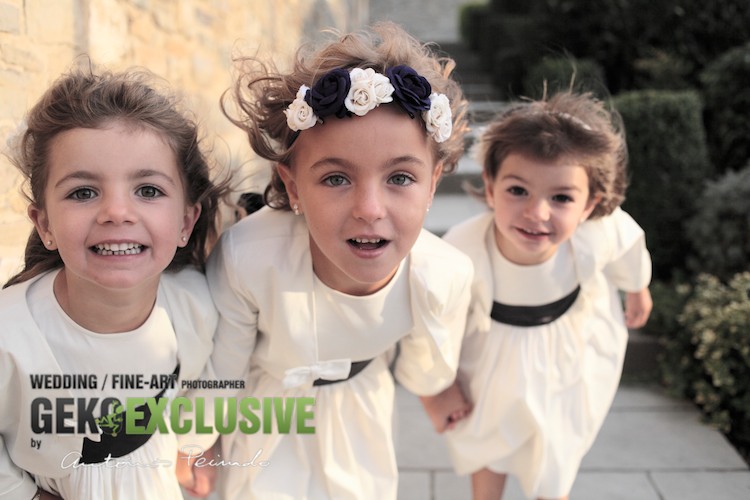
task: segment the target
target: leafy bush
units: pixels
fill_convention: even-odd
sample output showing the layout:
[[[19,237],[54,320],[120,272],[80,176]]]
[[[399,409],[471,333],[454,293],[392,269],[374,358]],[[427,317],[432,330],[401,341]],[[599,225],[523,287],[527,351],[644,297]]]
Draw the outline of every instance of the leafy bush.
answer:
[[[713,170],[707,156],[700,98],[695,91],[631,91],[614,97],[614,104],[622,116],[628,140],[630,183],[623,206],[644,229],[648,246],[654,263],[654,275],[656,279],[669,280],[675,271],[686,269],[686,260],[690,247],[683,226],[685,221],[695,214],[696,202],[703,190],[704,181],[712,176]]]
[[[643,89],[678,90],[690,89],[694,87],[691,81],[691,76],[694,72],[694,65],[679,55],[661,49],[653,48],[646,54],[635,60],[633,64],[634,76],[634,87]]]
[[[603,65],[611,93],[649,87],[648,81],[638,77],[644,63],[660,65],[666,61],[659,61],[659,53],[666,55],[672,68],[650,68],[661,72],[667,70],[678,74],[693,86],[698,84],[698,74],[707,64],[731,48],[746,42],[750,16],[750,1],[665,0],[542,0],[535,11],[540,13],[548,46],[563,49],[580,58],[592,58]],[[662,79],[658,88],[669,81]]]
[[[717,181],[708,183],[697,205],[697,212],[688,223],[687,232],[696,256],[688,260],[690,268],[698,272],[706,272],[717,276],[722,279],[727,279],[735,273],[750,269],[750,163],[746,168],[738,172],[729,171]]]
[[[569,89],[573,84],[573,89],[581,92],[588,91],[601,98],[609,96],[605,86],[603,70],[599,64],[590,59],[579,59],[560,57],[545,57],[540,61],[532,66],[524,79],[523,87],[525,96],[533,98],[540,98],[546,81],[548,94],[561,90]]]
[[[489,5],[485,2],[471,2],[461,6],[459,13],[459,27],[461,38],[469,49],[475,51],[479,50],[479,39],[481,19],[486,16],[490,9]]]
[[[680,327],[678,318],[691,294],[692,287],[684,277],[678,277],[670,281],[653,280],[649,286],[653,302],[653,308],[646,325],[642,331],[655,337],[672,337],[678,334]]]
[[[733,443],[746,452],[750,446],[750,272],[735,274],[728,284],[724,284],[716,277],[706,274],[699,274],[693,293],[679,318],[682,329],[678,335],[665,339],[665,356],[662,364],[665,383],[676,395],[689,398],[701,407],[707,421],[725,433]]]
[[[700,77],[704,91],[707,138],[711,159],[720,171],[742,168],[750,159],[750,97],[750,43],[732,49],[707,67]]]

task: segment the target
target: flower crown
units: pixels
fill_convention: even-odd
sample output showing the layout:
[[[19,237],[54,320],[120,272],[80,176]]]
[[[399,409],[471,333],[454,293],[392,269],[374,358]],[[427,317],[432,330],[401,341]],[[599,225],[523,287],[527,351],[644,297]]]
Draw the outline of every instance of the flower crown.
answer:
[[[431,86],[428,81],[409,66],[399,65],[386,70],[385,75],[376,72],[372,69],[354,68],[350,70],[339,68],[331,70],[318,80],[312,88],[302,85],[298,91],[295,99],[285,111],[289,128],[294,131],[306,130],[318,123],[322,123],[324,118],[333,115],[339,118],[354,115],[362,116],[381,104],[395,101],[413,118],[420,112],[429,134],[439,143],[448,139],[452,132],[452,115],[448,98],[443,94],[431,92]]]

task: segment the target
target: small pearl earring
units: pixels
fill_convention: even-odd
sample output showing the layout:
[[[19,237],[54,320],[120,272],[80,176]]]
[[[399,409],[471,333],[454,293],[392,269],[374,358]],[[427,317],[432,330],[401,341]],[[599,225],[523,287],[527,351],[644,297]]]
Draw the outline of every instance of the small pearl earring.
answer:
[[[294,203],[292,207],[294,214],[298,216],[301,212],[300,213],[299,207],[297,203]]]
[[[181,238],[182,242],[186,242],[187,240],[186,236],[182,236]]]
[[[46,244],[47,246],[51,246],[52,245],[52,241],[51,240],[47,240]]]

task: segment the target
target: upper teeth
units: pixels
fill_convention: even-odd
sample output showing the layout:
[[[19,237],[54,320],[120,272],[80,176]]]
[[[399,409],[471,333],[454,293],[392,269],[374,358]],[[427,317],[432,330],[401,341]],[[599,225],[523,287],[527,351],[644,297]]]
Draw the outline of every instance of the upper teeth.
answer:
[[[130,249],[136,249],[141,248],[142,244],[135,243],[129,242],[131,243],[109,243],[97,244],[96,247],[97,249],[101,250],[122,251]]]
[[[142,251],[142,245],[137,243],[104,243],[95,245],[97,252],[101,255],[128,255],[137,254]]]
[[[381,239],[368,239],[358,238],[354,238],[354,241],[357,243],[378,243],[382,241]]]

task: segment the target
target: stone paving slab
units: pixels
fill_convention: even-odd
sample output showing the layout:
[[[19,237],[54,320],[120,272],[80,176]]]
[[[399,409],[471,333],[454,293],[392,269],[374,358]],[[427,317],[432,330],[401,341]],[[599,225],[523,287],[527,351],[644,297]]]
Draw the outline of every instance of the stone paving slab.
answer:
[[[701,422],[699,412],[691,403],[667,397],[659,388],[635,386],[620,386],[613,406],[591,451],[585,458],[570,497],[576,500],[686,500],[750,498],[750,469],[722,434]],[[442,438],[433,432],[417,398],[398,386],[397,393],[397,456],[402,477],[399,487],[399,499],[461,500],[470,498],[470,479],[453,474]],[[516,480],[510,477],[503,500],[521,500],[525,498]]]

